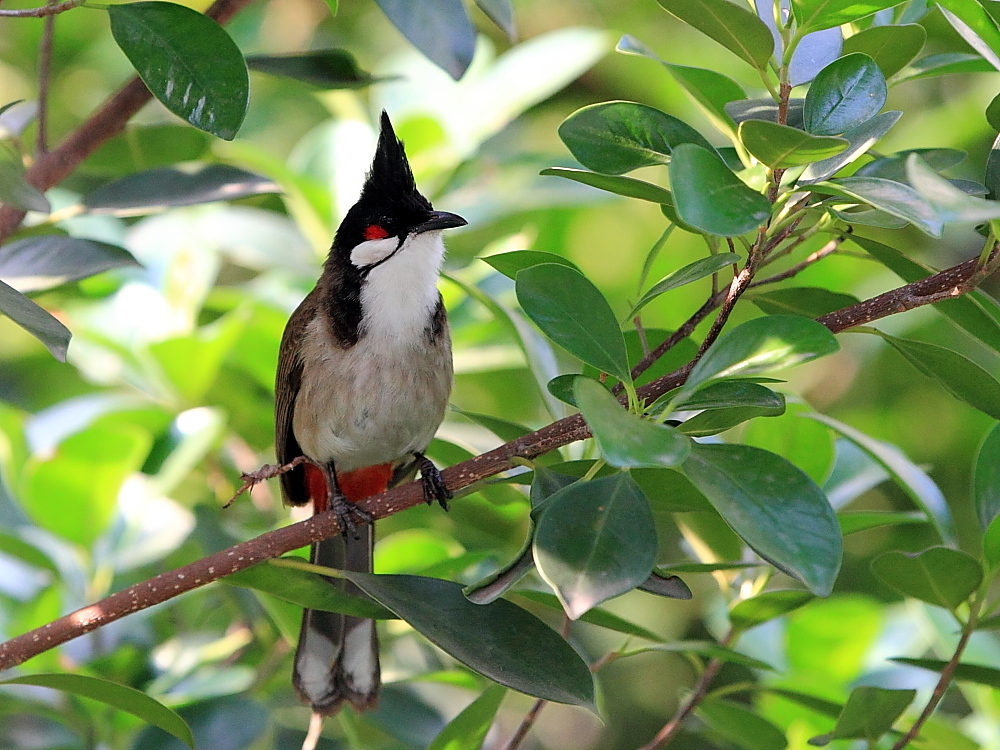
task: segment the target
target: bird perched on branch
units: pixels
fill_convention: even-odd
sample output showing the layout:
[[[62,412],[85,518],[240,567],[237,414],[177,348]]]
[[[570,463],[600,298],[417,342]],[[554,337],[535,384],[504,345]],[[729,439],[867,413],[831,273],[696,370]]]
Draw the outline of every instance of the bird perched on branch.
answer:
[[[442,230],[467,224],[456,214],[438,211],[418,192],[402,143],[397,139],[387,113],[383,112],[377,150],[359,200],[348,212],[337,231],[317,285],[292,314],[281,341],[276,386],[276,451],[279,463],[288,464],[301,455],[307,460],[280,477],[285,501],[293,505],[314,504],[314,512],[336,512],[343,535],[312,545],[311,561],[324,567],[371,572],[374,530],[369,518],[352,504],[422,473],[425,499],[445,504],[450,495],[435,466],[423,455],[444,416],[453,380],[451,344],[445,309],[436,286],[444,253]],[[346,701],[359,711],[376,705],[381,680],[375,621],[308,609],[304,613],[294,664],[293,685],[314,711],[314,726]],[[357,592],[352,583],[330,578],[331,584]]]

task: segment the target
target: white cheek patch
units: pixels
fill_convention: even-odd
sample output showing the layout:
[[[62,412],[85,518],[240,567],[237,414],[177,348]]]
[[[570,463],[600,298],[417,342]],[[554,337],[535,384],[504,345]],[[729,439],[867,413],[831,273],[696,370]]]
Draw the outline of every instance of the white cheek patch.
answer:
[[[359,269],[380,262],[393,253],[399,247],[399,240],[395,237],[387,237],[381,239],[369,240],[361,243],[352,250],[350,258],[352,264]]]

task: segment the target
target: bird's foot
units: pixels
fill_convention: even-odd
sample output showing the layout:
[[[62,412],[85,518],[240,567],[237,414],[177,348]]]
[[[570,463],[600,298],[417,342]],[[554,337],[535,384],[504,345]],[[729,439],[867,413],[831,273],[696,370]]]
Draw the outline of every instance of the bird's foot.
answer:
[[[349,500],[341,492],[333,492],[328,499],[328,509],[336,515],[338,525],[342,536],[346,538],[349,533],[356,539],[360,539],[355,518],[365,525],[374,522],[374,517],[369,513],[363,510]]]
[[[421,478],[424,500],[429,506],[436,500],[444,510],[448,511],[448,501],[453,498],[453,493],[448,489],[440,472],[431,460],[419,452],[414,452],[414,456],[421,474]]]

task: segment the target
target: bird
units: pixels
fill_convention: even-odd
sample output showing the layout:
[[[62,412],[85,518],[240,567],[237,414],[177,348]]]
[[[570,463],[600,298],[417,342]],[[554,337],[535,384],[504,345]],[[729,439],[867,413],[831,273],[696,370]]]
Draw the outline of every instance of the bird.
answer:
[[[402,142],[397,138],[388,114],[383,110],[375,154],[360,195],[340,223],[316,285],[291,315],[280,342],[275,391],[276,454],[280,464],[300,463],[280,476],[284,502],[297,506],[313,503],[314,512],[336,512],[342,535],[312,544],[310,561],[318,566],[372,572],[374,536],[372,519],[353,504],[421,474],[425,500],[446,506],[451,494],[425,451],[444,418],[453,382],[453,364],[447,315],[437,284],[445,252],[442,231],[468,224],[457,214],[436,210],[417,188]],[[374,620],[305,609],[294,659],[292,682],[301,699],[312,708],[314,722],[337,711],[345,701],[359,711],[376,707],[380,685],[378,643]],[[359,590],[347,580],[328,578],[331,584],[357,594]]]

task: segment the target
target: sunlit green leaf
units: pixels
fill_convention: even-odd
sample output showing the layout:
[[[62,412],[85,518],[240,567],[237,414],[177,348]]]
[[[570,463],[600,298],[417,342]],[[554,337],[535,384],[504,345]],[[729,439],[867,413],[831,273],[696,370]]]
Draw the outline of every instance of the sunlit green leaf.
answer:
[[[667,275],[651,287],[642,297],[629,314],[629,318],[633,317],[646,305],[661,294],[718,272],[727,267],[737,264],[740,260],[740,256],[734,253],[718,253],[695,261]]]
[[[1000,514],[1000,425],[996,425],[988,434],[979,448],[975,463],[973,492],[977,515],[984,530],[989,527]]]
[[[907,221],[932,237],[940,237],[943,231],[943,223],[934,210],[919,193],[909,186],[890,180],[872,177],[845,177],[811,186],[815,192],[848,197],[868,204]]]
[[[769,29],[754,13],[726,0],[658,0],[661,6],[673,15],[721,44],[754,67],[763,70],[774,51],[774,41]]]
[[[801,130],[787,126],[762,120],[747,120],[739,124],[738,134],[741,141],[750,153],[763,163],[773,168],[784,168],[806,164],[829,158],[844,151],[848,146],[848,141],[843,138],[812,135]]]
[[[972,48],[996,69],[1000,70],[1000,32],[995,21],[979,2],[972,0],[940,0],[939,5],[945,18]]]
[[[888,689],[870,686],[859,686],[852,691],[831,733],[810,740],[810,744],[823,745],[833,740],[842,739],[865,739],[872,745],[893,728],[894,723],[914,700],[917,690],[907,689]]]
[[[792,0],[792,11],[800,29],[812,31],[839,26],[871,15],[880,10],[899,4],[900,0]]]
[[[847,38],[844,43],[843,54],[863,53],[872,58],[882,71],[883,75],[888,78],[901,70],[917,56],[923,47],[927,37],[927,33],[923,26],[915,23],[908,24],[881,26],[873,26]]]
[[[742,182],[714,152],[693,144],[682,144],[675,148],[670,170],[670,179],[678,215],[687,224],[706,233],[721,236],[739,235],[757,228],[766,220],[770,213],[770,205],[767,198]]]
[[[673,197],[669,191],[657,185],[625,176],[604,174],[569,168],[554,167],[542,170],[540,174],[544,176],[557,176],[565,178],[622,196],[635,198],[665,205],[673,206]]]
[[[825,180],[865,153],[881,139],[899,120],[902,115],[901,111],[888,111],[881,113],[858,125],[843,132],[841,136],[849,142],[848,148],[837,155],[808,165],[799,178],[799,184],[808,184]]]
[[[749,298],[759,309],[768,314],[789,314],[815,318],[840,309],[848,307],[859,302],[858,298],[852,295],[836,292],[820,287],[786,287],[755,294]]]
[[[506,694],[506,689],[498,685],[493,685],[459,713],[437,736],[427,750],[480,750],[501,703]]]
[[[731,701],[710,698],[702,702],[695,713],[712,729],[730,742],[744,750],[784,750],[788,744],[785,733],[774,724],[745,706]]]
[[[952,74],[988,72],[995,72],[995,68],[978,54],[959,52],[944,52],[926,56],[912,63],[901,71],[894,80],[895,83]]]
[[[863,53],[854,53],[840,58],[822,70],[809,87],[803,113],[805,130],[823,136],[839,134],[858,126],[879,113],[886,101],[887,89],[884,75],[872,59]]]
[[[249,102],[249,77],[242,54],[232,39],[216,21],[183,5],[145,0],[107,6],[113,37],[152,93],[167,109],[196,127],[229,141],[235,138],[245,116]]]
[[[968,599],[977,589],[982,581],[983,573],[979,563],[967,553],[946,547],[931,547],[919,553],[911,554],[894,551],[883,553],[871,562],[872,571],[884,583],[899,592],[926,602],[953,610]]]

